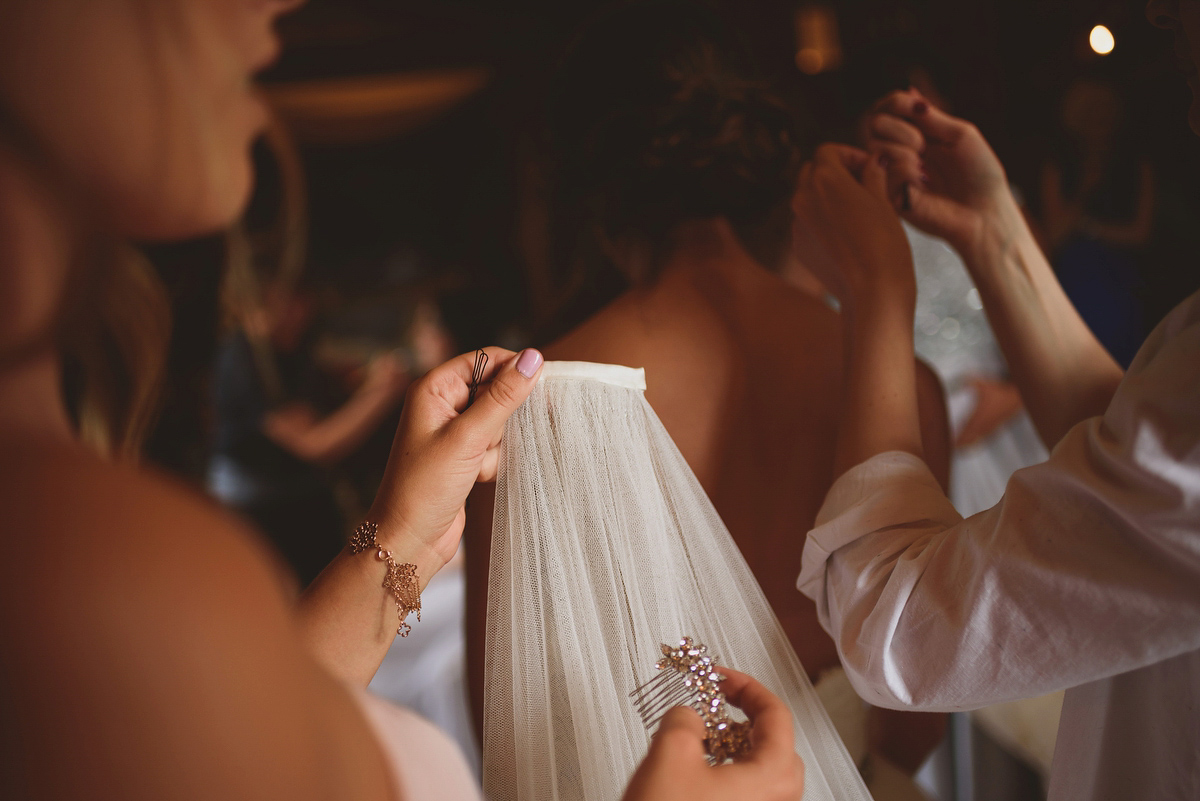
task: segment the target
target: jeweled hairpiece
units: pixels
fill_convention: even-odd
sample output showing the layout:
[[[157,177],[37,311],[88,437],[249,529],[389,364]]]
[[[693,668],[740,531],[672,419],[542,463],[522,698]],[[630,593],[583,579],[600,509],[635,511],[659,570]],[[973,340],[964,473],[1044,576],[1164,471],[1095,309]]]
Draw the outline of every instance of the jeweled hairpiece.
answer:
[[[743,755],[749,750],[751,723],[730,718],[724,693],[719,689],[719,682],[726,678],[717,672],[716,657],[708,654],[706,646],[684,636],[676,647],[661,645],[663,657],[656,664],[657,675],[630,693],[647,730],[653,732],[669,709],[676,706],[686,706],[696,710],[702,716],[707,732],[705,747],[710,763],[716,765]]]

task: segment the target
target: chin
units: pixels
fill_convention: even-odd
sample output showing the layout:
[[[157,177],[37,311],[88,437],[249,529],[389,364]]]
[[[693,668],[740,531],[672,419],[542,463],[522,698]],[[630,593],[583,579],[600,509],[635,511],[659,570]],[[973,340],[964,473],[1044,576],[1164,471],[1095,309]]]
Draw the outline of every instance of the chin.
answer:
[[[118,221],[117,228],[131,240],[148,243],[163,243],[195,238],[220,232],[228,228],[239,219],[249,201],[253,183],[251,169],[248,163],[236,173],[209,180],[208,185],[193,192],[163,197],[152,207],[144,207],[140,211],[125,215],[125,225]]]

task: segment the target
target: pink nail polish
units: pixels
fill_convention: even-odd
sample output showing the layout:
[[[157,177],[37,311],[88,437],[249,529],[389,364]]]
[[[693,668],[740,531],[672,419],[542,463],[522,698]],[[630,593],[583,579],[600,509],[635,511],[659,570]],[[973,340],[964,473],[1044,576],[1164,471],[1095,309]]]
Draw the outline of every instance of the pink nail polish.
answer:
[[[878,162],[881,167],[886,170],[891,166],[891,159],[885,154],[880,154],[878,158]]]
[[[929,109],[928,105],[926,101],[921,100],[913,104],[913,113],[917,115],[923,115],[927,113]]]
[[[523,351],[518,358],[516,365],[516,370],[522,375],[527,378],[532,378],[536,373],[543,363],[544,359],[543,355],[537,350],[532,348],[528,348]]]

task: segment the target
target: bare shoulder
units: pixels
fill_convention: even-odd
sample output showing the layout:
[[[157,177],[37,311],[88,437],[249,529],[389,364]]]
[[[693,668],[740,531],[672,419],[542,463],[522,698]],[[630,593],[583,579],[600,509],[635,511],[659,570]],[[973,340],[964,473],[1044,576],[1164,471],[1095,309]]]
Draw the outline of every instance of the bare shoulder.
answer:
[[[161,568],[178,581],[216,567],[234,577],[267,580],[238,582],[243,592],[265,591],[279,596],[280,590],[269,553],[258,544],[255,535],[201,495],[155,472],[105,462],[82,447],[7,443],[0,461],[0,524],[9,558],[0,564],[1,599],[16,591],[66,591],[90,593],[109,589],[113,593],[93,596],[99,608],[136,590],[160,586],[153,574]],[[54,606],[42,606],[49,613]]]
[[[7,676],[0,697],[6,710],[1,739],[17,746],[16,758],[0,767],[0,788],[20,788],[19,797],[278,797],[280,790],[304,798],[330,779],[329,755],[337,753],[337,734],[368,736],[348,697],[321,672],[303,650],[272,560],[249,532],[197,494],[149,472],[105,463],[79,447],[7,444],[0,451],[0,525],[7,557],[0,564],[0,672]],[[70,770],[54,768],[69,753]]]

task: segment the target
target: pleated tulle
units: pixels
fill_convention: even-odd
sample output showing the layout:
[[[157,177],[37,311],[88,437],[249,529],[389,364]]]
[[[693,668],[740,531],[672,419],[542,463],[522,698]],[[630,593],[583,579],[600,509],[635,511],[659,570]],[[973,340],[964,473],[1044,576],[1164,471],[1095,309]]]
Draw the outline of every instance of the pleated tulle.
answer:
[[[643,371],[609,365],[547,363],[539,386],[507,425],[498,478],[489,582],[485,669],[484,786],[488,799],[617,801],[648,747],[649,738],[628,694],[653,676],[660,643],[674,643],[687,634],[706,644],[727,665],[756,677],[787,703],[795,715],[797,751],[806,763],[806,800],[870,798],[753,575],[693,473],[645,399]],[[801,547],[803,532],[798,524],[796,547]]]

